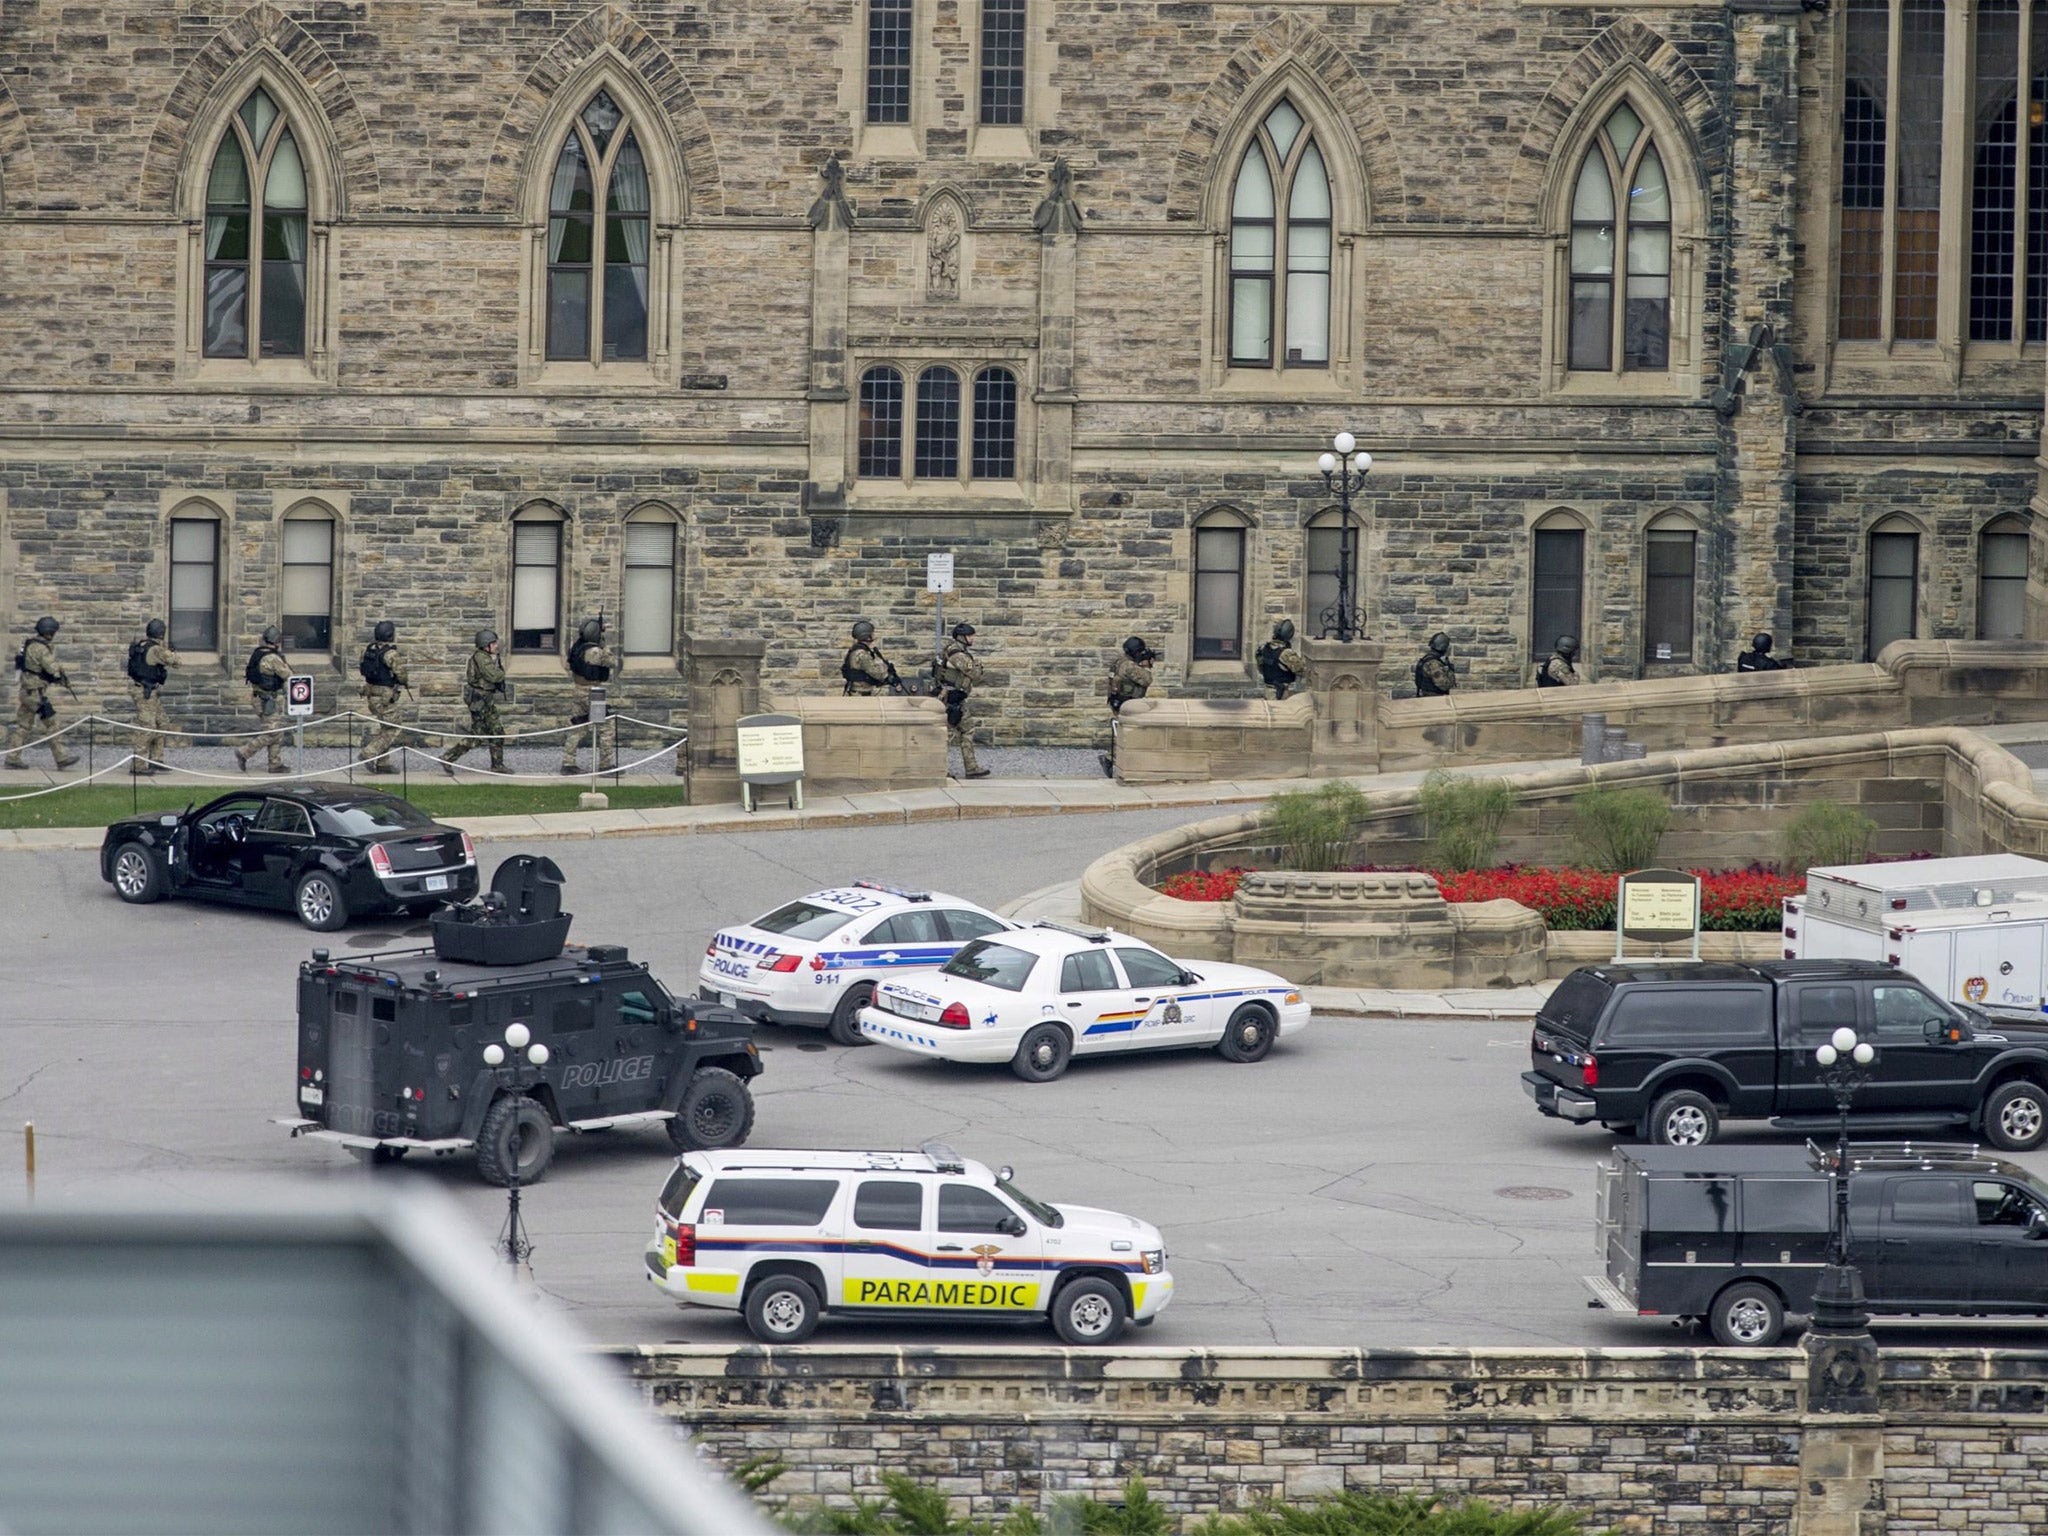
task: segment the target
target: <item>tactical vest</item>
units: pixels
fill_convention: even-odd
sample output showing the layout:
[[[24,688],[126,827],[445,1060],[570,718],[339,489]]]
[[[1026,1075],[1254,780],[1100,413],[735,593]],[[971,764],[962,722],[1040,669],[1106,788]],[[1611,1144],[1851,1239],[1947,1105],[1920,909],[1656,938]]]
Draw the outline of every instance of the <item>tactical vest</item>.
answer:
[[[1539,668],[1537,676],[1537,686],[1542,687],[1560,687],[1567,686],[1563,681],[1553,676],[1551,668],[1557,658],[1555,654]]]
[[[390,688],[399,686],[398,680],[388,661],[388,653],[392,647],[382,643],[373,643],[366,647],[359,663],[359,672],[366,683],[373,687]]]
[[[1295,681],[1294,675],[1282,663],[1280,658],[1284,647],[1276,641],[1269,641],[1257,650],[1255,657],[1259,672],[1266,685],[1276,688],[1287,687]]]
[[[580,638],[572,645],[568,658],[570,669],[575,677],[586,682],[601,683],[607,681],[611,674],[611,667],[585,662],[585,654],[599,642]]]
[[[1738,672],[1756,672],[1781,670],[1781,662],[1766,653],[1759,653],[1752,650],[1744,653],[1739,659],[1737,665]]]
[[[847,650],[843,658],[840,672],[849,692],[856,682],[872,682],[865,672],[854,665],[853,658],[858,650],[871,650],[871,647],[856,645]]]
[[[168,668],[164,664],[149,665],[146,659],[149,650],[155,642],[146,638],[130,643],[126,666],[128,677],[134,682],[146,688],[160,688],[168,678]]]
[[[252,650],[245,666],[245,680],[253,687],[264,692],[274,693],[285,688],[285,679],[274,677],[264,671],[261,664],[266,655],[278,653],[278,647],[264,645]]]

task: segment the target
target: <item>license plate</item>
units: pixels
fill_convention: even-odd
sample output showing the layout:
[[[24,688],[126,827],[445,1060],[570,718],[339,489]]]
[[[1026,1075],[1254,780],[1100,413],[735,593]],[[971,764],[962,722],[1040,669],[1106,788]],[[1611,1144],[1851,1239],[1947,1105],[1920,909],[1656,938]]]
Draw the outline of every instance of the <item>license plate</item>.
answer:
[[[428,891],[446,891],[449,887],[449,877],[445,875],[434,875],[424,878],[424,888]]]
[[[301,1085],[299,1096],[302,1102],[317,1106],[324,1104],[324,1091],[319,1087],[311,1085]]]
[[[736,995],[730,992],[719,992],[719,1003],[726,1008],[736,1008],[737,1000]]]

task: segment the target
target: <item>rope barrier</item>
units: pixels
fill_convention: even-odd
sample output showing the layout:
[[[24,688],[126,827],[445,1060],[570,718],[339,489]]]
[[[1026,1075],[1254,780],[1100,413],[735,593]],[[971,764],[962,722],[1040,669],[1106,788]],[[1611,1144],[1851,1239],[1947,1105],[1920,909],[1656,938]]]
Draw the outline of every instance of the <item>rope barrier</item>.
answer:
[[[45,787],[41,789],[0,796],[0,805],[49,795],[87,784],[104,774],[113,772],[136,760],[137,754],[128,753],[107,767],[96,770],[77,779]]]
[[[391,723],[401,734],[444,741],[470,737],[476,733],[464,729],[443,730],[397,722],[386,722],[371,714],[348,710],[304,721],[303,726],[290,721],[253,730],[186,731],[173,728],[155,729],[93,713],[83,716],[43,736],[33,738],[9,750],[11,756],[57,741],[65,736],[93,725],[133,734],[181,738],[189,740],[211,739],[221,741],[267,737],[339,723],[358,722],[375,728]],[[521,732],[500,732],[494,738],[504,743],[559,737],[588,731],[588,722]],[[687,728],[621,715],[610,715],[606,718],[640,726],[675,738],[679,743],[687,738]]]

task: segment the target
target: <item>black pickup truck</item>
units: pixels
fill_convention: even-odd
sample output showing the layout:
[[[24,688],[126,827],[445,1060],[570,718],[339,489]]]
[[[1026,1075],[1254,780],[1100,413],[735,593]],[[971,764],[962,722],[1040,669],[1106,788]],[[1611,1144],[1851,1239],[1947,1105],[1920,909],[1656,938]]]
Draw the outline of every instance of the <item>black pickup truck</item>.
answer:
[[[1860,1134],[1880,1129],[1918,1134],[1974,1127],[2002,1151],[2032,1150],[2048,1139],[2048,1024],[2010,1024],[1942,1000],[1906,973],[1875,963],[1815,960],[1759,963],[1618,964],[1580,968],[1561,982],[1535,1018],[1524,1088],[1542,1113],[1674,1146],[1711,1143],[1726,1119],[1763,1119],[1784,1130],[1832,1129],[1838,1110],[1813,1053],[1846,1024],[1877,1050],[1868,1081],[1853,1101],[1852,1124]]]

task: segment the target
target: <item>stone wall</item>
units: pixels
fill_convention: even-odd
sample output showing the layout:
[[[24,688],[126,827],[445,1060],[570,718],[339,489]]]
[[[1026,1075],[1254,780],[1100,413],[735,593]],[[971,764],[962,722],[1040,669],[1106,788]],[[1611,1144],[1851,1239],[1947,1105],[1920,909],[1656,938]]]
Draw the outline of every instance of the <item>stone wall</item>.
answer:
[[[937,787],[946,783],[948,765],[944,705],[935,697],[838,696],[785,699],[776,707],[802,721],[806,794],[838,794]]]
[[[826,1345],[791,1349],[644,1346],[618,1356],[649,1402],[727,1468],[772,1455],[790,1469],[772,1485],[772,1502],[845,1504],[878,1494],[883,1471],[900,1471],[943,1490],[957,1511],[992,1516],[1019,1504],[1042,1511],[1061,1492],[1112,1498],[1135,1476],[1179,1518],[1350,1489],[1487,1501],[1520,1509],[1562,1504],[1587,1516],[1589,1527],[1677,1536],[1899,1536],[1957,1530],[2022,1536],[2048,1525],[2048,1498],[2035,1471],[2048,1446],[2048,1353],[1887,1349],[1877,1416],[1847,1420],[1808,1413],[1800,1350],[1361,1350],[905,1348]]]

